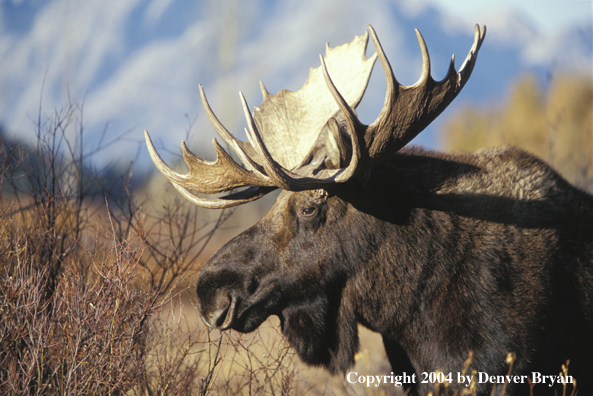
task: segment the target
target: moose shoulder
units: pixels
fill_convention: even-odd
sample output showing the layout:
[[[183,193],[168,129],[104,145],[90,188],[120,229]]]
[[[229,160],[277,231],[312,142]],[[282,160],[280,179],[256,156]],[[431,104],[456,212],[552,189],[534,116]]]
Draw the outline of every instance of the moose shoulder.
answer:
[[[251,114],[243,98],[249,142],[237,141],[214,116],[201,90],[206,113],[226,143],[235,151],[244,164],[240,166],[214,141],[218,160],[206,163],[181,145],[190,173],[183,176],[167,166],[159,157],[146,133],[148,148],[156,165],[185,197],[204,207],[221,208],[253,201],[276,188],[283,189],[272,209],[255,225],[226,244],[207,262],[196,284],[199,308],[205,324],[223,330],[252,331],[271,315],[279,316],[283,333],[304,362],[325,367],[334,373],[344,373],[353,365],[358,346],[358,323],[380,333],[394,372],[458,372],[471,350],[476,370],[493,375],[506,375],[505,356],[512,351],[516,356],[513,374],[557,375],[561,365],[570,359],[569,373],[576,378],[582,393],[592,390],[593,356],[593,197],[569,184],[544,162],[519,149],[509,147],[464,154],[449,155],[402,147],[443,111],[468,80],[486,31],[477,29],[473,47],[458,73],[452,64],[445,79],[436,83],[430,76],[430,62],[424,41],[418,33],[423,59],[421,81],[408,88],[398,84],[373,29],[369,28],[378,55],[364,57],[368,35],[358,37],[351,43],[328,50],[320,68],[313,69],[304,87],[297,92],[282,91],[272,96],[262,87],[265,102]],[[388,80],[385,104],[377,120],[368,126],[360,123],[353,110],[361,99],[377,56]],[[213,194],[244,186],[250,187],[222,198],[204,198],[191,192]],[[526,394],[528,384],[510,384],[506,394]],[[490,394],[491,384],[479,384],[478,395]],[[412,394],[424,393],[422,384],[412,384]],[[539,393],[555,391],[546,385]]]

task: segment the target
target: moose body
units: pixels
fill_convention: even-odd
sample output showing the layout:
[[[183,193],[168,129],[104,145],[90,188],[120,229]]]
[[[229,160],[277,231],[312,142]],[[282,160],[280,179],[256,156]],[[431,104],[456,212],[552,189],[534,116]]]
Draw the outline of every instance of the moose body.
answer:
[[[357,323],[381,334],[394,372],[459,372],[470,351],[474,351],[474,369],[493,375],[504,375],[509,370],[505,360],[508,351],[517,354],[513,374],[557,375],[565,361],[570,358],[569,373],[579,379],[579,388],[590,389],[593,366],[593,197],[571,186],[542,161],[521,150],[512,147],[472,154],[445,155],[417,150],[403,150],[379,168],[374,169],[365,184],[351,182],[337,187],[326,195],[318,192],[282,192],[271,211],[258,223],[226,244],[205,266],[196,285],[203,318],[214,328],[228,320],[228,327],[245,333],[254,330],[270,315],[279,315],[284,335],[305,363],[327,367],[332,372],[343,373],[353,365],[358,346]],[[489,395],[492,384],[483,384],[478,389]],[[526,387],[515,394],[529,394]],[[538,394],[548,391],[542,386]]]
[[[249,202],[279,187],[283,189],[272,209],[255,225],[227,243],[205,265],[196,284],[199,309],[205,324],[221,330],[253,331],[271,315],[279,316],[283,333],[303,361],[343,375],[352,365],[359,346],[358,323],[381,334],[393,372],[459,372],[471,351],[475,370],[496,376],[508,374],[507,353],[515,353],[513,375],[558,375],[566,360],[582,394],[593,391],[593,197],[569,184],[544,162],[513,147],[450,155],[403,147],[450,103],[468,79],[486,31],[477,29],[474,44],[458,74],[452,64],[444,80],[436,83],[430,76],[430,63],[423,39],[418,35],[423,55],[423,71],[419,82],[409,88],[398,85],[373,29],[369,28],[378,56],[365,58],[367,36],[355,38],[352,43],[327,51],[321,70],[313,69],[304,87],[296,93],[282,91],[272,96],[262,87],[265,102],[255,110],[253,118],[243,98],[249,142],[237,141],[215,117],[201,90],[203,104],[212,123],[245,164],[242,168],[214,141],[218,160],[208,163],[181,146],[191,173],[182,176],[162,162],[146,133],[148,148],[157,167],[185,197],[204,207],[221,208]],[[353,110],[362,96],[376,57],[380,58],[387,80],[386,102],[377,120],[367,127],[359,122]],[[189,190],[212,194],[243,186],[251,188],[222,198],[202,198]],[[529,394],[528,384],[509,384],[505,395]],[[478,395],[490,395],[492,383],[478,384]],[[425,394],[425,384],[411,384],[411,394]],[[335,84],[330,76],[342,66],[341,81]],[[559,392],[545,384],[537,394]],[[322,88],[330,92],[324,100],[318,93]],[[310,98],[323,103],[307,103]]]

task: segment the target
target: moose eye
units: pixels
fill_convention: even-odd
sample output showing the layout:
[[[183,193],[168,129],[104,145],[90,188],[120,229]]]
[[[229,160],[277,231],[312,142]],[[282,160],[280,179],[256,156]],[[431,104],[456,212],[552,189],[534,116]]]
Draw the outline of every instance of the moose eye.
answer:
[[[316,208],[314,207],[305,207],[301,209],[300,215],[305,217],[309,217],[314,215],[316,212]]]

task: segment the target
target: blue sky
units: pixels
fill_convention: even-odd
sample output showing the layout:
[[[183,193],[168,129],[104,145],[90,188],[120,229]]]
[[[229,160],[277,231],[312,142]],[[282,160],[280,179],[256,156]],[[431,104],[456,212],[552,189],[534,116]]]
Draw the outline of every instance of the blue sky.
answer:
[[[519,13],[528,18],[540,29],[555,32],[573,24],[581,24],[591,20],[593,16],[593,2],[586,0],[500,0],[491,1],[451,0],[426,0],[430,3],[445,10],[451,14],[463,15],[464,18],[477,19],[485,15],[490,15],[502,12],[514,12]]]
[[[203,84],[216,114],[230,129],[241,137],[244,125],[237,91],[244,92],[251,107],[262,103],[258,83],[261,79],[272,93],[284,88],[296,90],[304,83],[310,67],[317,67],[326,42],[334,46],[350,41],[371,23],[377,31],[398,78],[403,84],[413,84],[419,75],[420,55],[413,28],[419,28],[426,39],[433,63],[433,76],[437,80],[444,76],[451,54],[455,54],[458,68],[472,44],[474,23],[487,24],[488,34],[474,73],[464,91],[443,116],[417,138],[416,143],[437,148],[439,123],[465,103],[485,105],[501,100],[511,84],[519,76],[531,72],[543,76],[558,69],[591,70],[593,1],[540,1],[374,0],[362,3],[354,0],[256,0],[252,1],[122,0],[5,0],[0,2],[0,123],[10,134],[31,141],[40,102],[45,115],[63,107],[69,99],[84,104],[84,127],[92,146],[105,131],[107,140],[127,132],[127,140],[112,148],[96,161],[128,161],[142,145],[142,130],[148,128],[156,139],[158,146],[177,154],[181,139],[189,139],[190,147],[212,153],[209,142],[215,135],[205,116],[199,100],[198,84]],[[383,103],[384,85],[382,74],[376,69],[359,110],[364,122],[371,122]],[[143,147],[142,162],[149,164]],[[369,45],[368,56],[375,50]]]

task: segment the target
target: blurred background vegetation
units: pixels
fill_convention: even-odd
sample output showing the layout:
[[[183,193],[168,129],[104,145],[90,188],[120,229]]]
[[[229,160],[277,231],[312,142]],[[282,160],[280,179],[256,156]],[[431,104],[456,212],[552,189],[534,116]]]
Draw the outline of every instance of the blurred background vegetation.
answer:
[[[535,76],[527,74],[510,87],[503,103],[492,103],[487,107],[479,107],[467,106],[449,118],[441,135],[441,145],[446,152],[456,150],[469,151],[503,145],[514,145],[529,151],[544,159],[573,184],[593,193],[593,81],[590,75],[561,72],[549,76],[549,80],[544,83],[537,80]]]

